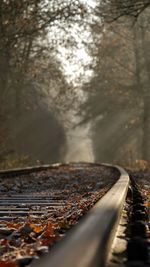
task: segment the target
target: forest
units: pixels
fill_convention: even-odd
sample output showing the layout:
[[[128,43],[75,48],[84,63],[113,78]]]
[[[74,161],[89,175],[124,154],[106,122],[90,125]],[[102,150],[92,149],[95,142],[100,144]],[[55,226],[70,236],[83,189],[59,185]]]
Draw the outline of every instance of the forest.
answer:
[[[147,164],[150,160],[150,92],[149,88],[150,80],[150,57],[149,53],[150,41],[150,0],[101,0],[53,0],[49,1],[43,0],[0,0],[0,7],[0,136],[0,168],[5,169],[50,163],[74,161],[82,161],[115,163],[133,167],[139,164]]]

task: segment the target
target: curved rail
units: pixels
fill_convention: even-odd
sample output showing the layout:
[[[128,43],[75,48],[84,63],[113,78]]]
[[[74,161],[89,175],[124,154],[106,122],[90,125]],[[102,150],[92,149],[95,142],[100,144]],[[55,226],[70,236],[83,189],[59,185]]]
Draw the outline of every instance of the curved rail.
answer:
[[[27,174],[31,173],[35,171],[41,171],[49,169],[56,168],[64,164],[60,163],[57,163],[55,164],[49,164],[33,166],[29,167],[20,168],[16,168],[4,170],[0,170],[0,177],[5,177],[5,176],[9,177],[8,176],[12,177],[16,175]]]
[[[89,212],[67,235],[56,247],[51,250],[51,253],[46,256],[37,262],[33,263],[31,267],[94,267],[99,267],[105,266],[118,222],[120,217],[123,206],[126,196],[129,184],[129,177],[127,173],[120,167],[116,167],[120,172],[120,179],[116,183],[102,199],[96,203],[96,204]]]

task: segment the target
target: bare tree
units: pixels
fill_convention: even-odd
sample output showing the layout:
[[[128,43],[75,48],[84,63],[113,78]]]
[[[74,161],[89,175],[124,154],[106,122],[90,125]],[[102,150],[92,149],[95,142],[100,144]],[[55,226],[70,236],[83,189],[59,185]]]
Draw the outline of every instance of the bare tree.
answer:
[[[10,136],[16,140],[16,136],[15,127],[17,132],[21,130],[21,126],[23,127],[23,121],[27,122],[27,118],[30,118],[30,113],[36,117],[36,110],[40,113],[49,111],[51,117],[56,117],[54,113],[51,116],[51,111],[47,109],[44,97],[50,99],[49,103],[52,103],[51,110],[57,111],[58,107],[63,110],[65,109],[64,103],[67,98],[69,103],[67,88],[70,93],[70,88],[65,80],[64,76],[61,71],[60,66],[51,48],[55,45],[56,39],[62,41],[62,36],[60,36],[57,30],[52,40],[49,33],[55,29],[63,29],[65,33],[67,27],[71,27],[74,23],[83,19],[83,16],[86,12],[79,0],[54,0],[50,1],[40,0],[26,0],[22,1],[14,0],[1,0],[0,3],[0,92],[1,113],[2,117],[0,127],[1,130],[8,128],[7,134],[0,135],[0,140],[1,142],[5,141],[4,150],[8,143],[7,137],[10,130]],[[19,139],[21,145],[21,140],[24,136],[18,138],[18,147],[19,145]],[[66,38],[67,43],[67,37],[63,34],[63,38]],[[20,129],[18,126],[18,120],[20,123]],[[63,102],[61,107],[59,102]],[[52,118],[50,122],[54,122]],[[63,129],[59,132],[63,133]]]
[[[121,0],[103,0],[102,2],[101,0],[97,7],[97,15],[101,16],[106,22],[111,22],[118,19],[123,16],[130,16],[134,18],[137,18],[144,10],[150,6],[150,1],[148,0],[125,0],[127,1]]]
[[[79,0],[73,1],[67,0],[63,2],[59,0],[55,1],[33,0],[20,1],[14,0],[11,1],[7,0],[2,0],[0,3],[0,82],[1,96],[8,84],[7,82],[9,79],[8,75],[14,67],[19,70],[22,70],[23,72],[27,71],[28,63],[30,58],[41,53],[44,47],[44,42],[41,41],[46,35],[47,31],[50,31],[50,28],[59,23],[60,27],[64,21],[71,22],[79,18],[77,17],[82,15],[82,7]]]
[[[149,56],[150,35],[149,24],[149,9],[147,9],[139,16],[137,22],[131,28],[130,19],[122,20],[123,24],[118,20],[114,21],[106,26],[104,32],[99,31],[96,32],[98,42],[96,44],[96,49],[93,50],[93,54],[96,59],[96,63],[94,69],[94,76],[89,83],[85,86],[85,90],[89,90],[89,99],[85,106],[86,113],[85,122],[91,120],[93,124],[93,138],[97,160],[104,161],[113,161],[118,154],[118,158],[127,153],[127,158],[132,155],[132,161],[139,158],[149,161],[150,159],[150,143],[149,139],[150,133],[150,121],[149,123],[150,114],[149,71],[150,67]]]

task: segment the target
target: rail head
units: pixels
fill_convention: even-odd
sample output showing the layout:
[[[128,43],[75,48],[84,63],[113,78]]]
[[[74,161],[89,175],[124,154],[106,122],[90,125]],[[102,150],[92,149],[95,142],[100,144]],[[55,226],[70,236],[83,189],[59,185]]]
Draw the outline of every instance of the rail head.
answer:
[[[80,222],[71,230],[67,233],[66,237],[55,246],[48,255],[37,261],[32,264],[32,267],[94,267],[101,267],[105,266],[113,239],[115,232],[120,216],[126,196],[129,184],[129,177],[127,173],[120,167],[116,166],[120,173],[120,178],[102,199],[97,202],[96,204]]]
[[[33,166],[21,168],[17,168],[2,170],[0,170],[0,178],[8,177],[12,177],[16,176],[21,175],[29,174],[33,172],[42,171],[50,169],[54,169],[59,168],[57,167],[64,165],[61,163],[53,163],[55,164],[51,164],[39,165]]]

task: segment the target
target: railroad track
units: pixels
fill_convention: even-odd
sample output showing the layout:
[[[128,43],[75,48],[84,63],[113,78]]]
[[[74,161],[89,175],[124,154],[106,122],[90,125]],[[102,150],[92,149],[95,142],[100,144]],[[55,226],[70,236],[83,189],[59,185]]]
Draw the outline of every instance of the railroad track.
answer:
[[[126,266],[149,267],[149,229],[148,231],[149,222],[148,213],[142,191],[132,178],[129,182],[129,176],[122,168],[96,164],[76,163],[78,164],[61,164],[49,166],[42,166],[34,168],[29,168],[11,171],[1,171],[0,174],[1,185],[0,190],[0,244],[3,249],[1,253],[3,262],[15,262],[17,266],[25,266],[30,265],[34,267],[98,267],[107,265],[111,267]],[[43,257],[38,259],[40,255],[46,255]]]

